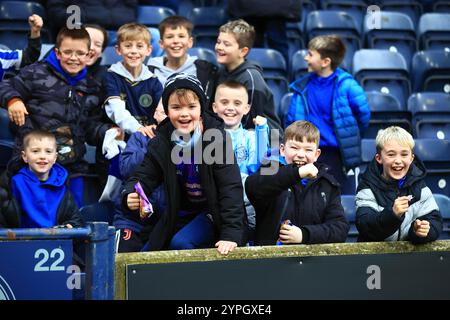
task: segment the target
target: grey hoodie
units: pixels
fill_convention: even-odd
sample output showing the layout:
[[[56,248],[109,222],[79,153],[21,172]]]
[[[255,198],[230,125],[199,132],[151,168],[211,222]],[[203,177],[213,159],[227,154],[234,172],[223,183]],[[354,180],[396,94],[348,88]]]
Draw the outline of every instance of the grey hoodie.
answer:
[[[165,66],[164,63],[165,56],[160,57],[156,57],[149,59],[147,65],[154,67],[153,72],[158,78],[162,85],[164,86],[166,80],[171,74],[176,73],[180,73],[182,72],[191,75],[197,75],[196,67],[194,63],[197,59],[197,56],[193,56],[187,55],[187,58],[185,62],[181,67],[176,70],[171,69]]]

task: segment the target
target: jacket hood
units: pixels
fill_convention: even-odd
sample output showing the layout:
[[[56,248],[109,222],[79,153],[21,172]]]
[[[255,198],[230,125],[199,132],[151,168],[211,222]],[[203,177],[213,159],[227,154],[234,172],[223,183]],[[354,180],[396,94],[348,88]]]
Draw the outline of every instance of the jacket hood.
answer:
[[[173,73],[186,73],[191,74],[192,68],[195,68],[195,64],[194,64],[198,57],[194,56],[187,55],[187,58],[184,64],[175,70],[171,69],[164,65],[164,61],[167,59],[165,56],[150,58],[147,65],[155,68],[154,72],[164,85],[166,79]],[[164,81],[162,81],[162,78],[164,78]]]
[[[290,88],[294,91],[300,94],[301,93],[305,90],[312,74],[313,73],[307,73],[302,77],[295,81],[290,84]],[[352,76],[347,72],[340,68],[337,68],[335,72],[336,74],[337,82],[338,84],[343,81],[347,79],[352,79]]]
[[[131,74],[124,66],[121,61],[118,62],[113,64],[108,70],[108,72],[114,72],[127,79],[133,82],[142,81],[146,80],[155,76],[145,65],[142,65],[142,69],[141,72],[137,78],[134,78]]]
[[[55,163],[51,169],[49,175],[48,179],[44,182],[40,183],[44,185],[56,187],[60,187],[64,185],[68,177],[68,173],[67,173],[66,169],[57,163]],[[30,170],[28,166],[24,166],[16,175],[21,176],[22,180],[26,181],[26,180],[37,183],[40,181],[35,174]]]
[[[385,191],[389,189],[394,189],[398,188],[398,180],[387,180],[382,176],[383,170],[383,166],[377,162],[374,158],[370,163],[365,172],[361,175],[361,179],[360,184],[369,186],[369,188],[373,188]],[[403,186],[404,187],[410,186],[420,180],[424,179],[426,175],[426,169],[422,161],[416,155],[406,175],[406,179]]]

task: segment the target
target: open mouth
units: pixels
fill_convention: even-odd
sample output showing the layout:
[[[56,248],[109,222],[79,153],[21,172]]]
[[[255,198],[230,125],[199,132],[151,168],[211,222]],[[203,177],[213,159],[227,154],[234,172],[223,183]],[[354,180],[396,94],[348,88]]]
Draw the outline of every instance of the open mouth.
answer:
[[[301,161],[297,160],[293,162],[295,163],[294,164],[299,167],[300,167],[306,164],[306,162],[305,161]]]

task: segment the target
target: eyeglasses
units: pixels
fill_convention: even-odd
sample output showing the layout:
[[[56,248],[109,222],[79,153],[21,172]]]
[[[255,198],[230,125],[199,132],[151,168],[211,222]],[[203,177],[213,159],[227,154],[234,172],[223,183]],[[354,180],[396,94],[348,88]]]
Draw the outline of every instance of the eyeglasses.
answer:
[[[82,58],[88,55],[89,52],[81,51],[63,50],[64,51],[59,51],[62,56],[66,58],[69,58],[73,56],[71,55],[75,55],[76,58]]]

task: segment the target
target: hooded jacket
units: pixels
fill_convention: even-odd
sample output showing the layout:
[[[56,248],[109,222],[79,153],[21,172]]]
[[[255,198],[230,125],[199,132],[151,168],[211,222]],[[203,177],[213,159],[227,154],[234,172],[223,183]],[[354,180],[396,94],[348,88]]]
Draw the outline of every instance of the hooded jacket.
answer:
[[[80,227],[84,225],[79,209],[67,185],[68,179],[68,173],[61,165],[55,164],[51,170],[48,180],[44,182],[40,182],[34,174],[25,166],[14,174],[15,170],[10,168],[1,175],[0,182],[0,228],[21,228],[24,224],[35,227],[51,227],[55,225],[61,225],[70,224],[74,227]]]
[[[430,189],[425,184],[426,169],[422,162],[416,156],[409,169],[404,182],[400,188],[397,180],[391,180],[389,181],[382,177],[383,167],[374,160],[369,165],[366,170],[360,177],[356,198],[356,226],[359,232],[359,241],[388,241],[409,240],[414,243],[424,243],[436,240],[442,230],[442,219],[436,202],[434,199]],[[393,212],[393,205],[396,198],[409,195],[414,196],[409,203],[408,211],[399,219]],[[428,235],[424,238],[419,237],[414,233],[413,224],[416,219],[425,220],[429,221],[430,225],[430,230]]]
[[[218,67],[215,65],[205,60],[199,59],[195,56],[186,55],[188,56],[184,64],[178,70],[173,70],[165,66],[164,64],[166,57],[164,56],[160,57],[156,57],[149,59],[148,64],[149,70],[156,75],[163,86],[169,76],[175,73],[184,73],[196,76],[200,82],[207,98],[206,104],[211,107],[214,99],[215,89],[217,85]]]
[[[229,73],[224,67],[220,69],[218,84],[226,80],[234,80],[243,84],[246,88],[248,92],[250,108],[250,112],[242,118],[243,128],[248,129],[254,128],[253,119],[259,115],[267,118],[269,127],[271,129],[278,129],[281,134],[282,132],[281,123],[276,113],[274,99],[271,89],[268,86],[263,77],[263,69],[256,63],[247,59],[241,65]]]
[[[256,212],[255,245],[275,245],[279,236],[279,232],[282,221],[288,219],[296,226],[301,228],[303,235],[302,243],[309,244],[341,242],[345,242],[349,228],[340,199],[340,190],[338,182],[332,176],[327,173],[327,166],[315,163],[319,170],[317,178],[313,180],[309,180],[306,186],[302,185],[298,167],[292,164],[284,165],[278,161],[272,161],[269,165],[273,168],[278,168],[274,174],[262,174],[261,169],[255,174],[248,177],[245,184],[245,189],[248,197]]]
[[[122,195],[122,206],[125,212],[130,212],[126,204],[128,194],[134,192],[134,186],[139,180],[144,190],[145,194],[150,195],[163,182],[167,198],[167,205],[166,210],[156,224],[149,238],[150,250],[157,250],[167,249],[171,239],[175,233],[179,210],[181,205],[182,192],[176,176],[176,167],[171,158],[172,146],[171,137],[174,127],[167,117],[158,127],[157,134],[148,144],[148,150],[142,163],[128,180]],[[239,169],[235,161],[231,142],[227,141],[220,147],[225,148],[223,157],[232,157],[233,163],[228,165],[225,160],[223,165],[218,163],[208,164],[204,163],[198,165],[201,184],[207,200],[208,212],[212,217],[217,240],[235,241],[239,246],[246,243],[246,219],[243,201],[243,192]],[[214,115],[204,112],[202,116],[204,130],[211,129],[219,129],[224,137],[229,138],[223,129],[223,121]],[[202,152],[204,152],[209,142],[203,141]],[[136,211],[131,214],[138,214]]]
[[[105,111],[109,118],[127,133],[131,134],[135,132],[141,127],[157,123],[153,117],[162,93],[163,88],[158,79],[148,68],[143,65],[141,72],[137,78],[134,78],[121,62],[117,62],[110,67],[105,77],[104,85],[106,86],[106,99],[104,103]]]
[[[363,90],[350,74],[340,68],[336,68],[336,73],[331,112],[334,126],[334,130],[338,143],[344,165],[347,170],[358,166],[361,162],[361,132],[368,126],[370,118],[370,110],[366,96]],[[309,120],[309,110],[307,94],[320,94],[320,92],[308,92],[307,89],[310,78],[310,74],[308,74],[294,82],[290,86],[294,93],[292,97],[288,112],[286,118],[285,127],[298,120]]]

